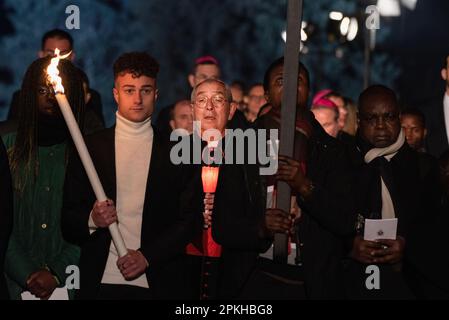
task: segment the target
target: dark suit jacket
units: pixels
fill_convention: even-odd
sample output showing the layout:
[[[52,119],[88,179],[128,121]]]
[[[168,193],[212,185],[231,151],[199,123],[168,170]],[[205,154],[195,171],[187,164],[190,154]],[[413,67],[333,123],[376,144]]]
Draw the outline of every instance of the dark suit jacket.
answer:
[[[259,227],[264,220],[265,206],[265,190],[259,176],[259,166],[247,164],[238,165],[226,164],[221,166],[215,199],[213,215],[212,234],[215,241],[223,246],[220,267],[220,276],[218,297],[223,298],[237,298],[255,265],[259,253],[267,250],[270,245],[269,241],[259,238]]]
[[[405,144],[390,161],[394,189],[392,195],[395,206],[395,212],[398,219],[398,235],[404,237],[406,242],[402,270],[402,274],[391,272],[388,265],[380,265],[382,283],[381,290],[375,290],[368,292],[365,287],[361,288],[366,280],[365,267],[358,263],[358,267],[351,266],[352,270],[350,272],[360,286],[353,293],[357,299],[376,298],[390,299],[397,298],[448,298],[448,277],[446,271],[449,267],[448,259],[446,254],[440,254],[449,243],[447,230],[448,226],[448,213],[442,204],[442,193],[438,177],[438,167],[436,159],[427,154],[419,153],[411,149],[409,145]],[[367,217],[371,216],[368,204],[372,193],[372,187],[374,183],[381,183],[370,172],[373,168],[363,162],[364,152],[359,152],[359,160],[355,162],[354,171],[356,179],[357,212]],[[365,149],[359,143],[359,150]],[[402,281],[397,277],[403,277]]]
[[[311,112],[309,112],[307,118],[313,129],[312,136],[308,139],[307,148],[306,175],[313,183],[315,187],[311,196],[306,202],[298,198],[298,204],[302,211],[302,217],[299,225],[299,235],[303,244],[302,250],[305,288],[307,296],[312,299],[326,299],[330,298],[341,299],[343,289],[341,260],[346,253],[344,247],[344,237],[352,233],[354,229],[356,218],[355,206],[352,194],[353,184],[350,165],[346,149],[340,142],[326,134]],[[259,126],[265,128],[275,128],[279,126],[271,119],[270,113],[259,118]],[[295,137],[295,153],[299,152],[297,143],[299,139]]]
[[[149,283],[155,298],[176,298],[177,273],[177,260],[182,254],[187,243],[191,240],[192,236],[202,225],[202,185],[198,175],[194,175],[193,166],[174,166],[170,160],[170,145],[161,139],[159,133],[155,129],[150,168],[148,177],[143,214],[140,251],[144,254],[150,265],[146,272]],[[88,219],[95,200],[95,197],[83,168],[77,156],[73,156],[70,160],[67,171],[62,218],[62,228],[64,237],[70,242],[80,245],[82,249],[80,264],[81,279],[80,290],[77,296],[80,299],[91,299],[95,298],[105,267],[111,241],[110,234],[107,229],[100,229],[89,235]],[[101,181],[108,197],[115,201],[116,197],[115,153],[115,128],[111,128],[87,138],[86,142]]]
[[[259,176],[259,166],[255,164],[248,164],[246,150],[237,147],[236,137],[231,144],[227,137],[221,141],[220,149],[224,151],[223,154],[231,154],[230,149],[233,145],[233,162],[220,164],[217,186],[215,194],[212,218],[212,239],[222,247],[222,253],[218,263],[218,272],[212,276],[217,286],[216,298],[238,298],[239,294],[249,277],[259,253],[267,250],[272,242],[259,238],[259,228],[264,218],[266,200],[265,196],[266,190]],[[200,263],[194,261],[201,258],[189,256],[186,262],[186,268],[190,269],[187,276],[189,280],[196,279],[186,284],[187,289],[191,289],[186,297],[190,299],[198,294],[195,290],[201,280],[195,278],[200,272]],[[198,249],[203,247],[203,230],[196,237],[195,245]],[[201,140],[194,133],[189,139],[192,145],[194,139]],[[205,151],[206,143],[201,141],[202,155]],[[243,155],[244,163],[235,161]],[[201,165],[197,165],[199,176],[201,173]],[[224,163],[230,159],[223,159]]]
[[[438,158],[443,152],[449,148],[449,144],[446,129],[444,114],[443,98],[441,97],[432,101],[427,105],[422,108],[425,114],[426,118],[427,135],[426,142],[426,148],[429,153],[434,156]]]
[[[250,125],[246,119],[246,118],[243,112],[239,110],[236,110],[233,117],[228,123],[227,128],[232,129],[240,129],[244,130],[250,127]]]
[[[11,183],[11,178],[7,155],[5,147],[1,139],[0,140],[0,300],[10,299],[3,271],[5,260],[5,256],[12,227],[13,221],[13,206],[12,199],[13,199]]]

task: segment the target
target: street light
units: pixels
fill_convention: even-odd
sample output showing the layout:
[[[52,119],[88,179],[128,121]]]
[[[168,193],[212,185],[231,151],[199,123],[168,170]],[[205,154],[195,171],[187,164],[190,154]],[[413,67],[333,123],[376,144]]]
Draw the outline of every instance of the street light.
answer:
[[[339,21],[343,19],[343,13],[335,11],[331,11],[329,14],[329,18],[332,20]]]
[[[356,38],[358,31],[358,22],[356,18],[352,17],[350,20],[349,29],[347,35],[347,39],[348,41],[352,41]]]
[[[308,24],[306,21],[302,21],[301,26],[301,36],[300,51],[303,51],[304,48],[304,53],[306,53],[306,48],[304,45],[304,43],[308,40],[308,36],[305,30],[308,26]],[[284,42],[288,41],[287,40],[287,34],[286,30],[285,30],[281,32],[281,36]]]
[[[401,13],[399,1],[397,0],[378,0],[377,4],[378,10],[380,15],[387,17],[395,17],[400,16]]]
[[[415,9],[417,4],[417,0],[378,0],[377,5],[380,15],[387,17],[397,17],[401,15],[401,11],[400,4],[402,4],[402,5],[410,10],[414,10]]]
[[[347,41],[352,41],[356,38],[358,31],[358,22],[356,18],[354,17],[345,17],[341,20],[340,27],[340,32],[342,36],[346,38]]]

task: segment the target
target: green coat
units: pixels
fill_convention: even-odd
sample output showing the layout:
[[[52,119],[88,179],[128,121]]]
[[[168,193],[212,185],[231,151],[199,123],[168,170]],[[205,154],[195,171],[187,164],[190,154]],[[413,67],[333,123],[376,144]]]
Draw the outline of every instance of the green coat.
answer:
[[[6,255],[5,268],[11,299],[20,299],[20,294],[26,287],[26,281],[30,274],[40,269],[47,267],[57,276],[63,287],[67,278],[66,267],[70,265],[78,265],[80,253],[79,247],[70,244],[63,240],[60,225],[64,183],[66,167],[66,143],[51,146],[38,148],[38,170],[35,181],[29,179],[25,186],[20,186],[18,177],[24,174],[24,168],[13,174],[14,196],[14,225]],[[12,133],[2,137],[8,152],[14,145],[16,134]]]

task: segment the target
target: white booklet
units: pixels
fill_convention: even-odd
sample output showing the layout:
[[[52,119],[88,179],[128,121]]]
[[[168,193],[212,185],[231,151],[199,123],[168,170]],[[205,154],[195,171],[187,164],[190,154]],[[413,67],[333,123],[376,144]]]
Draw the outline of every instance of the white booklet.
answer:
[[[56,288],[53,292],[53,293],[48,300],[69,300],[67,288],[63,287],[64,288]],[[41,300],[41,299],[37,297],[30,292],[29,291],[25,291],[21,293],[22,300]]]
[[[364,240],[374,241],[376,240],[385,239],[396,240],[398,218],[392,219],[365,219],[364,236]]]

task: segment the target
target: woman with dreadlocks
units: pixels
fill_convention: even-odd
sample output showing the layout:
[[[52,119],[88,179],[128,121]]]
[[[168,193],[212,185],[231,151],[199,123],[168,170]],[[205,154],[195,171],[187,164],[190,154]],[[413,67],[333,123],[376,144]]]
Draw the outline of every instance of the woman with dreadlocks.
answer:
[[[57,287],[63,287],[67,276],[66,267],[70,265],[77,265],[79,258],[79,248],[64,241],[60,229],[60,214],[62,203],[65,172],[68,155],[72,145],[68,130],[57,103],[53,91],[46,78],[46,68],[50,62],[50,58],[42,58],[33,62],[26,72],[20,93],[19,120],[17,132],[6,135],[3,139],[8,152],[14,192],[14,222],[5,261],[5,270],[11,299],[21,299],[21,292],[28,291],[40,299],[48,299]],[[61,60],[59,64],[60,75],[69,101],[77,120],[83,119],[84,101],[82,82],[77,70],[68,60]]]

